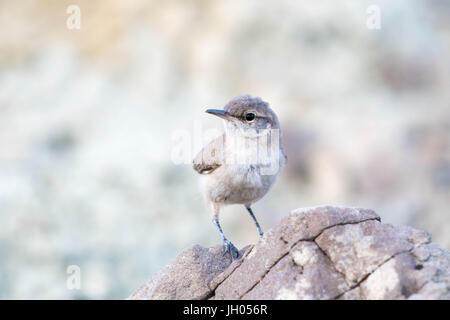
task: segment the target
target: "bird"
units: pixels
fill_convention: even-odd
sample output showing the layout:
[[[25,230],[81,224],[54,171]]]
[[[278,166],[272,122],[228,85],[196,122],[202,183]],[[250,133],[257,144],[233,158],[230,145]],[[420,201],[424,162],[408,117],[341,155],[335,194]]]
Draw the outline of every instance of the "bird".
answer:
[[[232,99],[221,109],[207,109],[206,113],[219,117],[223,120],[225,130],[222,134],[205,145],[193,160],[193,167],[201,176],[201,182],[203,194],[213,213],[213,222],[218,231],[224,246],[224,254],[229,253],[233,261],[239,258],[239,250],[225,237],[219,221],[220,210],[224,205],[239,204],[244,205],[254,222],[261,238],[264,234],[251,207],[257,201],[264,197],[274,184],[287,162],[287,157],[281,144],[282,134],[278,118],[267,102],[263,101],[260,97],[254,97],[248,94],[243,94]]]

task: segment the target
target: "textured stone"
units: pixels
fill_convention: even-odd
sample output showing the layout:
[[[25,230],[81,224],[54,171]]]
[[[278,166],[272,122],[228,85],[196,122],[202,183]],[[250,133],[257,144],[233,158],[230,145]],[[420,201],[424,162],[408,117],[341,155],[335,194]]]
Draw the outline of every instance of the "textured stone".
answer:
[[[129,299],[153,299],[157,300],[162,299],[205,299],[209,297],[212,291],[209,287],[209,282],[228,267],[232,263],[229,255],[223,255],[223,246],[219,245],[208,249],[197,245],[195,245],[184,250],[175,260],[156,275],[150,279],[148,283],[139,288]]]
[[[231,262],[229,256],[223,254],[223,246],[218,246],[208,249],[196,246],[187,249],[174,261],[132,295],[130,299],[408,299],[450,299],[450,254],[431,241],[431,237],[427,232],[404,226],[395,226],[381,223],[379,217],[372,210],[326,206],[293,210],[280,224],[267,232],[257,244],[245,247],[240,253],[241,259]]]
[[[399,236],[394,227],[390,225],[386,225],[376,221],[366,221],[358,224],[350,224],[337,226],[324,231],[316,240],[317,244],[324,250],[333,262],[337,270],[344,275],[349,285],[353,285],[360,281],[366,276],[377,268],[381,264],[396,254],[413,249],[413,244],[404,237]]]
[[[355,223],[379,218],[374,212],[370,210],[351,208],[343,208],[326,206],[324,207],[319,207],[299,209],[292,211],[287,217],[283,218],[280,224],[272,230],[269,230],[264,236],[253,248],[239,268],[228,277],[215,291],[216,299],[239,299],[258,283],[263,276],[284,256],[285,256],[296,243],[300,241],[311,241],[316,237],[324,230],[333,226],[349,223]]]
[[[335,272],[334,268],[330,261],[316,244],[310,241],[300,241],[290,250],[289,254],[283,257],[265,276],[250,292],[243,296],[243,299],[330,299],[336,296],[344,290],[348,289],[348,286],[341,275]],[[313,283],[310,279],[318,279]]]

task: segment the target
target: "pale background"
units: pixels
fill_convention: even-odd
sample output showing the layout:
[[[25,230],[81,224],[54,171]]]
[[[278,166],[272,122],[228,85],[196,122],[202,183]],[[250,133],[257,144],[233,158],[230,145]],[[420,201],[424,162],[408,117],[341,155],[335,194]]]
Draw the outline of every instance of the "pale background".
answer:
[[[190,165],[175,165],[171,160],[174,132],[181,129],[193,134],[199,123],[205,129],[222,127],[220,121],[204,113],[206,107],[222,107],[231,97],[248,92],[270,102],[280,119],[285,138],[284,145],[290,161],[273,190],[253,208],[265,230],[276,225],[292,208],[325,204],[366,207],[376,210],[385,222],[410,225],[428,230],[441,246],[450,250],[450,1],[436,1],[276,1],[153,1],[145,0],[123,1],[0,1],[0,237],[0,299],[20,298],[124,298],[177,255],[185,247],[197,243],[207,247],[220,242],[198,188],[197,176]],[[258,241],[257,231],[243,207],[235,206],[223,210],[222,221],[224,232],[239,247]],[[68,290],[66,269],[70,264],[81,267],[82,290]],[[381,8],[381,30],[368,30],[366,8],[373,3]],[[68,30],[66,7],[71,4],[80,5],[81,30]]]

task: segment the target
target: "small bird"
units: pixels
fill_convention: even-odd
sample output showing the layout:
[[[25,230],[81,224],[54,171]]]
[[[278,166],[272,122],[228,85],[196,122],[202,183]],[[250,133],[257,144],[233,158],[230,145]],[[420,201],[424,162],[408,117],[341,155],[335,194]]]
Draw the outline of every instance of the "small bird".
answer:
[[[249,95],[242,95],[234,98],[226,105],[223,110],[213,109],[206,110],[207,113],[220,117],[224,120],[225,132],[205,146],[194,159],[194,168],[202,177],[204,196],[213,209],[213,222],[217,228],[225,248],[225,253],[229,252],[233,261],[239,257],[239,250],[225,237],[219,222],[219,213],[221,206],[235,204],[243,204],[254,221],[261,237],[263,236],[263,232],[250,206],[263,197],[272,187],[286,163],[287,159],[281,144],[281,132],[278,118],[267,102],[258,97],[253,97]]]

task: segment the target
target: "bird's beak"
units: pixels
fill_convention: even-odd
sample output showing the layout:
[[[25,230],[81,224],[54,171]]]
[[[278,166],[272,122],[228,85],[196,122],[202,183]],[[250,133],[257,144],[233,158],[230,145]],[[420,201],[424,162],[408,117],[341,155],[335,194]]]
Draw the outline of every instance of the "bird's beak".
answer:
[[[205,112],[214,115],[226,120],[230,120],[230,114],[225,110],[211,109],[209,109]]]

